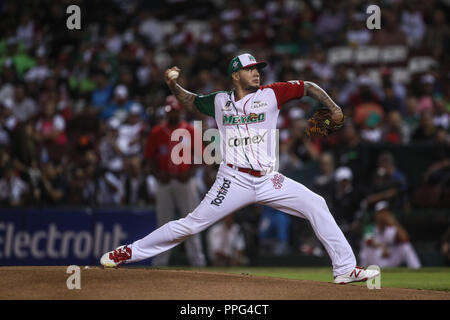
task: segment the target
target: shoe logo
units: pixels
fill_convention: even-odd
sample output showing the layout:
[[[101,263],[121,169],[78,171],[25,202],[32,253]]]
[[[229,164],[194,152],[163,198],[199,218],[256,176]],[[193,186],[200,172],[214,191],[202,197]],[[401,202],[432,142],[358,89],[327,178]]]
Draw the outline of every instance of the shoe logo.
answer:
[[[351,272],[350,277],[354,276],[355,278],[359,277],[359,275],[361,272],[361,270],[357,271],[355,270],[357,269],[355,269]]]

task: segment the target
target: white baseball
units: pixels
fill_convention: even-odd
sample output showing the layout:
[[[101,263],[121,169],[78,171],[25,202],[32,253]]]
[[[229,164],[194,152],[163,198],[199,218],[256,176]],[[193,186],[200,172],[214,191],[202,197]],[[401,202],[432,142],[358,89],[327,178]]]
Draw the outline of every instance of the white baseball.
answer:
[[[168,77],[170,80],[174,80],[178,78],[179,76],[179,72],[174,70],[172,70],[168,72]]]

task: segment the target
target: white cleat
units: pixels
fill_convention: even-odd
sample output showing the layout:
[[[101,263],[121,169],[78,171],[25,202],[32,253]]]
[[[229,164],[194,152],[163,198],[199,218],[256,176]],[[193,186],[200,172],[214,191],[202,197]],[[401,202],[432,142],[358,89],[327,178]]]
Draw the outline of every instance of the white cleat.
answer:
[[[120,246],[114,250],[106,253],[101,257],[100,262],[104,267],[118,267],[122,264],[126,262],[127,260],[131,259],[132,253],[132,252],[131,248],[124,245],[122,246]]]
[[[339,284],[344,284],[354,282],[359,282],[368,281],[366,280],[372,279],[380,275],[380,271],[374,270],[367,270],[363,268],[359,267],[355,267],[353,270],[345,274],[337,276],[334,279],[334,283]]]

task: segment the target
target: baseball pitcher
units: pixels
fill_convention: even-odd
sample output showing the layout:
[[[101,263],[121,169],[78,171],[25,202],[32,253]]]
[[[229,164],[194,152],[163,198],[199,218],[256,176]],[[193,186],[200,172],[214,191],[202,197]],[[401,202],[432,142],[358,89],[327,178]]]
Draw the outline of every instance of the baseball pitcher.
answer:
[[[330,212],[324,199],[301,184],[280,174],[276,169],[276,156],[273,151],[274,147],[268,136],[275,130],[280,109],[285,103],[293,99],[299,99],[306,95],[318,100],[326,107],[325,111],[317,112],[309,122],[308,135],[326,135],[342,127],[345,118],[340,107],[335,104],[325,91],[312,82],[299,80],[260,85],[260,70],[268,64],[263,61],[258,61],[250,54],[246,53],[235,57],[229,62],[228,73],[232,80],[233,90],[216,92],[208,95],[200,95],[189,92],[176,83],[181,69],[174,67],[165,71],[165,81],[172,92],[184,107],[189,110],[197,110],[214,118],[220,132],[222,148],[222,161],[214,184],[197,207],[184,218],[168,222],[145,237],[130,244],[121,246],[101,256],[100,263],[106,267],[116,267],[122,264],[144,260],[172,248],[188,238],[202,231],[233,212],[252,203],[267,205],[291,215],[306,219],[310,222],[316,235],[324,246],[332,261],[334,279],[334,283],[345,283],[363,281],[379,276],[379,272],[375,270],[367,270],[357,267],[354,253]]]

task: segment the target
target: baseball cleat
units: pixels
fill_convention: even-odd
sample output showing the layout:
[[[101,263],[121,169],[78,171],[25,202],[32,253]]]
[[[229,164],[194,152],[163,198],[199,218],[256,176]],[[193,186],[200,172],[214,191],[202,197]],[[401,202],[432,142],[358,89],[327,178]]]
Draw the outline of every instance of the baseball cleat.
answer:
[[[359,267],[355,267],[353,270],[345,274],[337,276],[334,279],[334,283],[339,284],[344,284],[354,282],[359,282],[368,281],[366,280],[372,279],[380,275],[380,271],[374,270],[367,270],[363,268]]]
[[[122,264],[126,262],[127,260],[131,259],[132,253],[132,252],[131,248],[130,248],[125,245],[121,246],[120,246],[114,250],[106,253],[101,257],[100,262],[104,267],[118,267]]]

